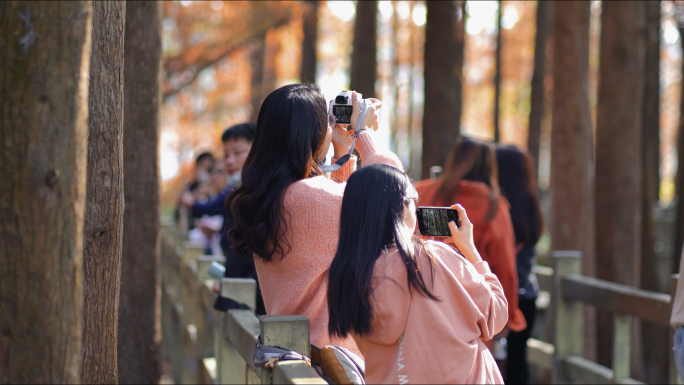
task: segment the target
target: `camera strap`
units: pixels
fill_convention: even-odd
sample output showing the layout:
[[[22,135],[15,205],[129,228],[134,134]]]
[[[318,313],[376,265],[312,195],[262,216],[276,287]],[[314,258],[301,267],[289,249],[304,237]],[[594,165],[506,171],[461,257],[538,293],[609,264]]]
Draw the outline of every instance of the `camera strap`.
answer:
[[[364,119],[367,112],[368,106],[367,101],[362,100],[362,108],[357,122],[356,127],[353,127],[355,133],[351,136],[353,140],[348,153],[340,158],[334,163],[330,165],[324,165],[320,166],[321,170],[326,173],[335,171],[342,167],[351,157],[355,148],[355,142],[360,132],[360,124]]]

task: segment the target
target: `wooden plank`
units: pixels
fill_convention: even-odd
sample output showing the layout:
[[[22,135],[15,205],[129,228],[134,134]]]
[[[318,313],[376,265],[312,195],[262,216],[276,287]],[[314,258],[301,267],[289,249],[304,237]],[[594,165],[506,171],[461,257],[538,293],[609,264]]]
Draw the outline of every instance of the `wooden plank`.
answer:
[[[651,292],[625,285],[618,284],[576,274],[571,274],[563,276],[562,283],[562,294],[566,300],[576,301],[595,306],[604,310],[616,313],[635,316],[641,319],[665,326],[669,326],[670,310],[670,295],[666,294]]]
[[[239,353],[248,366],[261,378],[261,368],[257,368],[253,363],[254,350],[260,330],[259,320],[254,314],[247,310],[242,310],[237,309],[233,310],[229,310],[224,332],[226,337]]]
[[[669,329],[668,350],[669,371],[668,376],[670,384],[681,384],[682,382],[677,372],[676,364],[675,364],[673,347],[674,341],[674,328],[670,327]],[[670,276],[669,286],[669,290],[672,302],[670,308],[672,308],[674,301],[679,278],[680,278],[679,274],[674,274]]]
[[[260,333],[262,337],[262,341],[265,345],[278,347],[291,350],[306,356],[310,356],[310,328],[308,316],[269,316],[267,315],[260,318]]]
[[[536,277],[539,287],[540,291],[546,291],[551,292],[553,285],[553,268],[537,265],[533,266],[533,271]]]
[[[563,359],[561,364],[565,380],[563,383],[592,384],[612,384],[613,370],[578,356],[568,356]]]
[[[256,309],[256,281],[251,278],[223,278],[221,281],[221,296],[226,297],[247,305],[252,309]]]
[[[561,365],[562,359],[568,356],[580,356],[583,352],[583,312],[583,307],[581,303],[567,300],[561,297],[560,287],[561,283],[561,278],[568,274],[580,273],[581,269],[581,253],[576,251],[555,251],[553,255],[554,277],[551,303],[552,307],[554,323],[553,331],[554,363],[552,370],[552,378],[554,383],[566,383]]]
[[[527,342],[528,353],[528,362],[533,365],[535,365],[543,369],[551,370],[553,366],[553,361],[554,347],[550,344],[533,338],[529,338]]]
[[[631,336],[631,321],[632,317],[628,315],[615,314],[614,325],[613,357],[612,367],[614,377],[619,379],[631,377],[630,376]]]
[[[312,367],[302,361],[281,361],[276,363],[273,372],[273,384],[327,384],[324,379],[322,379]]]
[[[200,243],[189,241],[183,243],[183,248],[182,259],[187,262],[189,261],[196,262],[199,257],[204,254],[205,246]]]

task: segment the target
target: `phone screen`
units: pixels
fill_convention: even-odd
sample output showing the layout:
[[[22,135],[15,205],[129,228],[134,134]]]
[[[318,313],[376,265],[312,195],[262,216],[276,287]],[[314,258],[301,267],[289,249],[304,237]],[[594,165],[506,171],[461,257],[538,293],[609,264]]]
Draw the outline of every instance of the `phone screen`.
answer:
[[[417,207],[417,217],[420,233],[426,236],[452,236],[448,225],[449,221],[454,221],[460,228],[460,220],[457,211],[446,207]]]
[[[353,109],[351,105],[333,105],[333,114],[336,118],[336,122],[340,124],[349,124],[351,120],[352,111]]]

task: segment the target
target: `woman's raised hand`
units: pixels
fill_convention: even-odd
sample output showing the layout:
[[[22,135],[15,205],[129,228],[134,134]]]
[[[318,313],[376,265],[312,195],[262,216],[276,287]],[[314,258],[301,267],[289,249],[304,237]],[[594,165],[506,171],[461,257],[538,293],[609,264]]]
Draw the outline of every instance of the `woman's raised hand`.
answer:
[[[449,222],[449,226],[451,233],[451,239],[454,244],[467,260],[472,263],[476,263],[482,261],[481,257],[475,246],[473,238],[473,226],[468,217],[464,208],[459,203],[450,207],[458,212],[461,223],[461,227],[459,229],[454,221]]]
[[[376,131],[378,127],[379,116],[380,114],[379,110],[383,103],[379,100],[374,98],[368,98],[367,101],[370,102],[367,109],[367,112],[364,118],[363,122],[361,122],[359,128],[362,129],[370,129]],[[355,124],[358,124],[358,120],[360,116],[361,110],[359,103],[361,100],[356,92],[354,90],[351,97],[354,101],[352,105],[353,108],[352,113],[351,120],[352,127],[356,128]]]

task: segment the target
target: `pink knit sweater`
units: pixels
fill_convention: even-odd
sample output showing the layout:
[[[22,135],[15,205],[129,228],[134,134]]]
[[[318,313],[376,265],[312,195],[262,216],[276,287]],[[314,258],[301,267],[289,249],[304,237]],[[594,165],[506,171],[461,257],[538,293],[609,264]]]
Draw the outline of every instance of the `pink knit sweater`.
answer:
[[[354,156],[343,167],[331,175],[332,179],[322,176],[313,177],[295,182],[285,191],[284,204],[286,228],[284,235],[291,248],[288,254],[281,260],[281,255],[275,254],[271,262],[266,263],[259,258],[254,259],[267,314],[272,315],[305,315],[310,319],[311,343],[319,347],[333,344],[345,347],[360,355],[360,352],[351,336],[345,339],[329,338],[328,331],[327,283],[329,268],[336,252],[340,225],[340,214],[343,195],[347,180],[356,167],[356,160]],[[403,170],[403,166],[397,157],[391,152],[378,150],[373,141],[371,132],[363,132],[357,139],[357,148],[364,165],[375,164],[386,164]]]

